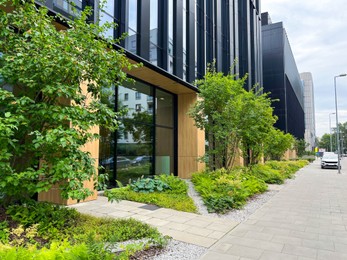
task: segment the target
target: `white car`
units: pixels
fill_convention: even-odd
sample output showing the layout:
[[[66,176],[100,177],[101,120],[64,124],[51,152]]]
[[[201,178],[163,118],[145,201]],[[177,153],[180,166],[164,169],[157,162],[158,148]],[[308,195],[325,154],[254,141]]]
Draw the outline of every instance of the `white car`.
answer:
[[[338,155],[334,153],[324,153],[324,154],[321,160],[321,167],[322,169],[327,168],[338,168]],[[341,166],[340,167],[341,169]]]

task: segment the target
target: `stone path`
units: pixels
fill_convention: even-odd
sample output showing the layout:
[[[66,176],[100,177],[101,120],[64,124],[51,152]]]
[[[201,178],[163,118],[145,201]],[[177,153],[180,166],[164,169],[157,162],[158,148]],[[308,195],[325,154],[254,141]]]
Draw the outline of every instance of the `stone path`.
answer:
[[[222,259],[293,259],[297,260],[314,259],[347,259],[347,158],[343,158],[342,163],[342,174],[337,174],[337,170],[320,169],[319,160],[301,170],[294,181],[280,191],[247,220],[239,225],[211,247],[201,259],[205,260]]]
[[[109,203],[106,197],[99,196],[97,200],[89,202],[81,203],[70,206],[77,209],[79,212],[96,216],[122,218],[133,218],[142,221],[158,228],[158,229],[162,234],[171,236],[173,239],[209,248],[236,226],[239,223],[229,220],[219,219],[191,213],[181,212],[140,203],[129,201],[122,201],[118,203]]]

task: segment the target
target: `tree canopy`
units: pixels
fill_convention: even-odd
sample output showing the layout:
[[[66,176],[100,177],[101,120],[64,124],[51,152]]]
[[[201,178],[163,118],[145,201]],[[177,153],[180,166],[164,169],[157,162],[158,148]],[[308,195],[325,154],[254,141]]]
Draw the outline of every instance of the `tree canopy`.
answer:
[[[271,105],[271,101],[267,94],[257,92],[253,89],[249,91],[244,90],[244,86],[247,75],[242,78],[237,79],[235,75],[229,74],[225,75],[221,72],[216,72],[213,63],[208,69],[206,74],[203,79],[196,81],[196,84],[199,88],[199,99],[190,110],[190,115],[195,121],[197,127],[206,131],[208,147],[205,158],[210,168],[214,169],[223,167],[228,169],[232,166],[239,149],[247,164],[256,164],[262,155],[264,148],[264,143],[269,139],[269,135],[275,133],[279,135],[277,131],[274,130],[273,125],[276,121]]]
[[[107,29],[114,27],[114,24],[107,23],[101,26],[88,22],[88,16],[92,13],[88,8],[72,20],[49,15],[47,8],[35,6],[34,1],[16,1],[0,0],[0,71],[1,78],[0,93],[0,193],[8,201],[25,199],[38,192],[46,191],[56,184],[60,186],[62,197],[83,200],[93,192],[83,187],[83,181],[95,179],[94,159],[80,148],[99,136],[91,130],[98,125],[114,131],[117,127],[117,113],[101,101],[102,90],[119,84],[127,78],[123,68],[130,69],[134,66],[129,63],[123,53],[114,49],[115,40],[102,37]],[[66,23],[67,29],[57,30],[54,24],[57,18]],[[6,4],[12,11],[4,12]]]

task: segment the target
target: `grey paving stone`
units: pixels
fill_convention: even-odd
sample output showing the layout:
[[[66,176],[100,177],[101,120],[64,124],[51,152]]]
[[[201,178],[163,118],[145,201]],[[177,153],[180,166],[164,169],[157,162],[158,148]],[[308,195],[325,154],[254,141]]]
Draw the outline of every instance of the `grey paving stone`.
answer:
[[[317,251],[316,249],[300,246],[298,246],[286,244],[283,249],[282,252],[287,254],[306,257],[312,258],[316,258],[317,256]]]
[[[276,252],[268,251],[264,251],[260,258],[258,259],[263,260],[298,260],[298,256],[290,255]]]
[[[263,252],[263,250],[251,247],[244,246],[238,245],[233,245],[226,253],[233,256],[245,257],[253,259],[259,259]]]
[[[336,252],[324,250],[318,250],[318,254],[317,259],[320,260],[346,260],[347,258],[347,254]]]
[[[240,257],[238,256],[233,256],[229,254],[225,254],[214,252],[208,252],[199,259],[208,260],[220,260],[224,259],[233,260],[240,260]]]

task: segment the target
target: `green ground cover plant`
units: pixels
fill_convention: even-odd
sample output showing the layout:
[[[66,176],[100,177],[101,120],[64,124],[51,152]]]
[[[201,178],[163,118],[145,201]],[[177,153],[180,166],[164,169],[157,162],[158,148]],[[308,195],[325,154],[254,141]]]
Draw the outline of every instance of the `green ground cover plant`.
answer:
[[[255,165],[250,168],[246,167],[240,167],[232,170],[220,169],[213,171],[205,170],[205,171],[193,174],[192,181],[195,185],[195,189],[199,192],[209,212],[214,212],[223,214],[234,208],[241,208],[247,201],[251,197],[257,194],[264,193],[267,189],[267,184],[282,184],[286,178],[292,178],[296,171],[308,164],[307,161],[302,160],[300,161],[269,161],[262,165],[261,164]]]
[[[201,196],[209,212],[224,213],[234,208],[241,208],[246,202],[249,197],[267,190],[267,186],[264,181],[248,174],[241,168],[234,170],[227,170],[222,168],[215,171],[209,171],[207,170],[203,172],[194,174],[192,178],[195,188]]]
[[[188,185],[182,180],[177,177],[170,175],[159,175],[154,177],[154,179],[146,178],[141,178],[126,186],[106,191],[105,194],[108,198],[111,201],[128,200],[157,205],[158,206],[188,212],[196,212],[197,210],[193,200],[188,195]],[[145,188],[147,184],[150,188]]]
[[[133,219],[121,219],[99,218],[81,214],[76,211],[77,210],[46,203],[30,202],[22,205],[13,205],[6,208],[0,207],[0,223],[2,230],[0,233],[0,259],[109,259],[129,259],[130,256],[140,251],[148,249],[152,246],[163,247],[167,242],[167,238],[162,236],[156,229],[138,221]],[[111,252],[114,244],[122,241],[142,239],[145,238],[147,242],[133,243],[125,247],[120,253]]]

